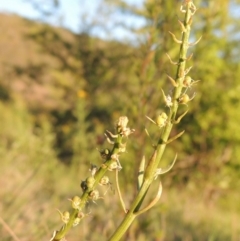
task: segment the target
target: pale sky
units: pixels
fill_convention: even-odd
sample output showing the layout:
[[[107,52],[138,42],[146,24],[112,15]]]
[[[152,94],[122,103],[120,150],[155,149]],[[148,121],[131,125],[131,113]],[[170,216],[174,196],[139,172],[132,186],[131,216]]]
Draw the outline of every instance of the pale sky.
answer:
[[[51,24],[56,25],[60,24],[59,23],[59,19],[63,16],[64,17],[63,21],[63,25],[68,28],[69,28],[74,31],[78,31],[78,25],[79,21],[80,9],[81,7],[80,2],[87,2],[84,0],[60,0],[60,8],[57,12],[57,16],[54,18],[49,18],[48,20]],[[34,8],[30,2],[30,0],[29,1],[25,0],[10,0],[6,1],[2,0],[1,2],[0,0],[0,12],[4,12],[15,13],[22,16],[33,19],[37,19],[41,17],[40,13],[35,9]],[[90,0],[93,4],[96,0]],[[47,0],[42,0],[42,2],[45,2],[49,0]]]
[[[96,12],[100,12],[105,10],[98,7],[102,0],[59,0],[60,4],[60,7],[54,15],[53,17],[47,17],[46,21],[51,24],[57,26],[61,25],[66,28],[70,29],[71,31],[78,32],[86,26],[85,22],[81,21],[80,16],[87,15],[86,21],[91,20],[96,16]],[[28,18],[38,20],[42,18],[41,14],[30,4],[31,0],[0,0],[0,12],[14,13]],[[131,38],[130,33],[126,32],[120,26],[113,33],[113,29],[107,33],[98,28],[94,29],[93,34],[103,38],[112,38],[116,36],[119,39],[123,39],[127,37]],[[104,18],[105,14],[103,12],[103,17],[100,21],[107,23],[109,28],[111,28],[111,22],[116,21],[122,21],[126,24],[133,26],[141,26],[144,20],[138,19],[127,18],[123,19],[116,14],[109,17]],[[141,5],[144,0],[127,0],[127,2],[136,5]],[[38,2],[41,2],[46,5],[49,0],[38,0]]]

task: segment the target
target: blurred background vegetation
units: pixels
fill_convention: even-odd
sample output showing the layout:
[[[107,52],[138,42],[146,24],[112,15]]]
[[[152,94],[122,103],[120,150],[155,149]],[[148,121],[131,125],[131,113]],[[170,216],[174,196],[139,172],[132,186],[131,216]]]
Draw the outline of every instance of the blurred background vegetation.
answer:
[[[89,174],[88,170],[91,163],[101,165],[101,159],[98,151],[108,146],[103,134],[106,129],[113,130],[118,116],[127,115],[130,120],[130,127],[135,128],[137,132],[129,138],[128,151],[121,161],[124,168],[120,174],[125,201],[130,204],[134,194],[137,168],[143,154],[149,156],[152,150],[150,141],[143,130],[146,126],[154,141],[154,128],[144,116],[147,115],[153,118],[160,112],[166,109],[160,89],[164,89],[166,93],[171,92],[171,86],[165,74],[175,76],[175,67],[171,65],[165,53],[169,54],[173,60],[177,59],[179,46],[174,43],[168,31],[181,35],[177,20],[183,18],[179,10],[181,1],[144,0],[144,6],[137,6],[121,0],[106,0],[101,2],[101,9],[93,22],[83,25],[87,15],[79,19],[84,27],[76,34],[62,28],[58,28],[12,15],[0,14],[0,27],[1,31],[0,44],[0,156],[1,161],[0,174],[0,222],[0,235],[2,241],[14,240],[6,225],[12,230],[21,241],[36,240],[49,240],[54,230],[60,228],[60,219],[56,209],[65,210],[71,206],[67,199],[81,193],[80,184]],[[240,1],[235,0],[203,1],[193,1],[198,9],[193,23],[191,39],[194,41],[203,35],[201,42],[190,50],[193,52],[191,78],[201,81],[189,90],[197,95],[189,105],[190,112],[174,130],[173,134],[184,129],[185,133],[181,138],[168,146],[162,166],[168,166],[177,151],[179,159],[172,171],[162,178],[164,190],[162,199],[156,207],[147,214],[139,218],[125,236],[125,240],[163,240],[167,241],[216,240],[240,241],[240,124],[240,63],[239,19]],[[105,240],[113,232],[123,217],[117,196],[114,192],[114,178],[111,173],[112,189],[96,204],[89,204],[87,211],[92,213],[68,234],[68,240],[99,240],[100,235]],[[130,41],[104,40],[92,36],[91,32],[94,27],[106,28],[110,31],[120,25],[127,29],[134,37]],[[133,17],[144,19],[145,25],[140,28],[128,26],[121,22],[111,21],[111,16],[121,12],[122,18]],[[50,13],[42,8],[36,0],[30,2],[44,14],[54,14],[54,9],[58,7],[58,2],[54,1]],[[150,200],[155,191],[153,187],[149,195]],[[108,21],[100,21],[104,17]]]

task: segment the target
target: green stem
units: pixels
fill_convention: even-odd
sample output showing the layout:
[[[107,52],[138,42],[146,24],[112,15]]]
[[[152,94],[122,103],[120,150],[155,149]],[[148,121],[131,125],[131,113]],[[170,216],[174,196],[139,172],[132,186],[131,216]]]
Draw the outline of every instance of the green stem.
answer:
[[[158,167],[165,149],[167,141],[170,135],[176,116],[179,104],[178,100],[181,95],[183,86],[183,82],[185,75],[185,68],[187,56],[188,44],[190,33],[190,20],[193,14],[191,10],[193,2],[189,0],[186,4],[186,10],[184,22],[185,32],[183,32],[182,36],[182,40],[180,48],[179,59],[177,71],[176,76],[176,81],[177,85],[175,86],[174,91],[172,97],[173,104],[170,108],[170,111],[168,119],[169,120],[162,133],[159,139],[158,144],[153,155],[150,160],[146,168],[143,183],[139,191],[132,204],[130,209],[121,223],[114,233],[109,239],[109,241],[116,241],[120,240],[135,219],[137,215],[135,214],[140,208],[143,200],[150,186],[153,181]]]
[[[79,210],[77,210],[78,209],[72,209],[69,220],[66,224],[63,225],[59,231],[57,231],[57,232],[52,240],[53,241],[58,241],[62,240],[73,226],[73,224],[76,217],[77,219],[78,213],[78,212],[84,208],[89,199],[89,193],[96,188],[96,187],[101,179],[105,174],[108,170],[108,166],[114,161],[109,157],[104,164],[104,167],[99,168],[99,169],[95,175],[94,178],[95,178],[95,182],[91,190],[88,189],[84,191],[81,197],[81,202],[79,206]],[[115,143],[111,152],[111,154],[114,154],[119,152],[119,148],[122,141],[122,137],[119,135]]]

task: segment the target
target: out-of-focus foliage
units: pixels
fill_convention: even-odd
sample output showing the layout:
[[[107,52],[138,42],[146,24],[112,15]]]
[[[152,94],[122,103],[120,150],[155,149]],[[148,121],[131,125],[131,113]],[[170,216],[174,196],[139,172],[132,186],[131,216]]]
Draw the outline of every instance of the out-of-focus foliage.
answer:
[[[122,161],[123,168],[120,177],[124,184],[123,189],[125,199],[128,204],[134,195],[137,166],[143,154],[149,155],[154,137],[154,128],[144,115],[154,118],[161,112],[166,109],[160,89],[164,89],[166,93],[171,92],[171,85],[165,74],[175,77],[174,67],[164,53],[169,53],[173,61],[179,49],[167,31],[173,32],[180,38],[181,34],[177,20],[182,18],[179,12],[180,1],[156,1],[146,0],[143,7],[130,6],[124,1],[107,0],[105,7],[111,6],[111,11],[121,12],[125,16],[137,16],[146,19],[146,25],[140,29],[131,30],[136,36],[135,43],[125,44],[114,41],[105,41],[89,36],[86,32],[76,35],[64,30],[33,22],[13,16],[0,15],[1,36],[0,41],[0,108],[1,112],[0,139],[0,148],[1,162],[0,174],[1,192],[0,218],[9,225],[21,240],[47,240],[54,228],[58,228],[59,220],[56,208],[63,210],[69,206],[67,199],[81,192],[79,184],[88,174],[90,163],[100,165],[101,159],[97,150],[107,146],[103,133],[107,129],[112,130],[115,122],[120,115],[127,115],[130,120],[130,126],[137,130],[128,142],[128,152]],[[240,96],[239,35],[240,21],[234,10],[239,1],[197,1],[193,1],[198,8],[193,27],[192,42],[202,36],[202,40],[197,46],[192,48],[193,56],[191,63],[193,67],[190,73],[193,80],[202,80],[188,90],[197,96],[188,105],[181,108],[183,112],[189,107],[189,112],[172,134],[185,130],[181,139],[169,145],[164,158],[163,166],[168,165],[177,151],[178,161],[172,172],[163,178],[164,194],[160,204],[146,216],[141,217],[128,232],[125,240],[238,240],[240,234],[239,225],[240,221],[239,188],[240,162],[239,158],[240,132]],[[89,204],[87,212],[91,211],[92,215],[85,219],[69,236],[69,240],[98,240],[99,235],[108,237],[121,219],[120,209],[117,198],[114,194],[114,180],[111,176],[112,187],[98,204]],[[0,232],[3,241],[11,240],[10,235],[2,225]],[[149,140],[144,131],[145,125],[153,140]]]

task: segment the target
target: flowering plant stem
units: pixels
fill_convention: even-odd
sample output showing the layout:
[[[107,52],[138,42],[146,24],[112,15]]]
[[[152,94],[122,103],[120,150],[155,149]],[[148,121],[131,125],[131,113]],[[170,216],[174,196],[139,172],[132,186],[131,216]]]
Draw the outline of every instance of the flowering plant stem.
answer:
[[[168,77],[173,87],[173,91],[171,95],[165,95],[163,90],[159,91],[162,95],[168,109],[168,114],[163,112],[158,118],[156,122],[149,118],[158,128],[159,136],[158,142],[154,147],[154,151],[145,168],[145,158],[142,159],[139,169],[138,182],[138,192],[129,210],[126,209],[123,200],[118,183],[118,172],[122,169],[119,158],[126,150],[126,144],[128,136],[135,131],[127,126],[128,118],[124,116],[119,118],[116,128],[115,134],[108,131],[105,134],[109,143],[113,145],[111,150],[107,149],[99,152],[104,161],[100,167],[92,166],[90,170],[92,174],[84,181],[82,181],[81,185],[83,192],[81,197],[76,196],[71,199],[72,207],[71,212],[59,212],[62,220],[64,224],[60,230],[54,232],[50,241],[62,241],[71,228],[79,224],[82,219],[88,215],[83,213],[84,208],[88,202],[95,202],[101,198],[97,189],[98,185],[110,185],[109,179],[106,175],[107,171],[116,171],[117,189],[122,207],[126,215],[122,222],[108,241],[116,241],[120,240],[137,216],[145,212],[154,206],[161,197],[162,189],[161,181],[156,196],[147,207],[140,209],[143,201],[149,188],[158,175],[168,172],[172,167],[176,160],[176,156],[170,168],[164,169],[158,168],[167,144],[173,141],[182,135],[183,131],[173,137],[169,138],[172,129],[174,125],[180,122],[187,112],[187,111],[177,117],[177,113],[179,105],[184,104],[192,100],[186,93],[189,87],[198,81],[192,81],[191,77],[187,75],[191,68],[186,69],[186,61],[190,60],[191,56],[187,58],[187,49],[197,43],[189,43],[189,39],[191,27],[192,18],[196,10],[192,0],[185,0],[180,9],[185,15],[184,22],[179,21],[182,33],[182,39],[178,40],[173,33],[169,32],[175,42],[180,44],[180,50],[178,62],[174,63],[167,54],[171,63],[177,65],[176,78]]]
[[[86,205],[90,201],[94,202],[100,198],[98,194],[97,188],[98,184],[103,185],[107,185],[110,183],[106,179],[105,175],[107,171],[119,170],[122,168],[118,159],[121,153],[125,152],[126,143],[122,142],[134,131],[127,127],[128,119],[127,117],[120,117],[116,127],[117,134],[115,135],[108,131],[107,130],[107,134],[115,141],[111,141],[109,137],[106,135],[109,142],[113,145],[112,150],[106,149],[100,152],[101,155],[104,161],[100,168],[93,166],[91,169],[91,176],[84,181],[82,181],[81,185],[83,192],[81,198],[77,196],[70,200],[72,203],[72,209],[71,213],[67,212],[62,213],[59,211],[61,218],[64,223],[60,230],[54,232],[52,237],[49,241],[58,241],[63,240],[71,228],[79,224],[82,219],[86,216],[82,211]]]
[[[110,241],[115,241],[120,240],[134,220],[141,213],[140,208],[144,198],[150,186],[156,177],[155,175],[162,174],[158,172],[158,167],[165,149],[166,145],[172,141],[180,136],[184,132],[182,132],[174,138],[170,139],[169,138],[173,125],[179,122],[186,112],[181,116],[177,120],[176,117],[179,104],[185,104],[181,98],[183,96],[182,91],[186,86],[184,84],[184,80],[188,71],[185,69],[186,65],[187,57],[187,51],[189,46],[194,45],[189,43],[189,39],[192,20],[192,16],[195,14],[196,9],[192,1],[187,0],[181,7],[181,11],[185,13],[185,18],[183,22],[179,22],[181,27],[182,33],[182,40],[177,40],[174,34],[170,33],[173,37],[174,41],[180,44],[180,50],[179,59],[177,65],[176,79],[175,80],[170,77],[173,85],[174,89],[173,93],[171,97],[171,102],[166,102],[166,104],[169,108],[169,112],[166,124],[163,128],[153,154],[149,161],[147,166],[144,172],[144,176],[142,184],[138,193],[136,197],[122,222],[115,232],[109,240]],[[164,99],[167,98],[163,91]]]

